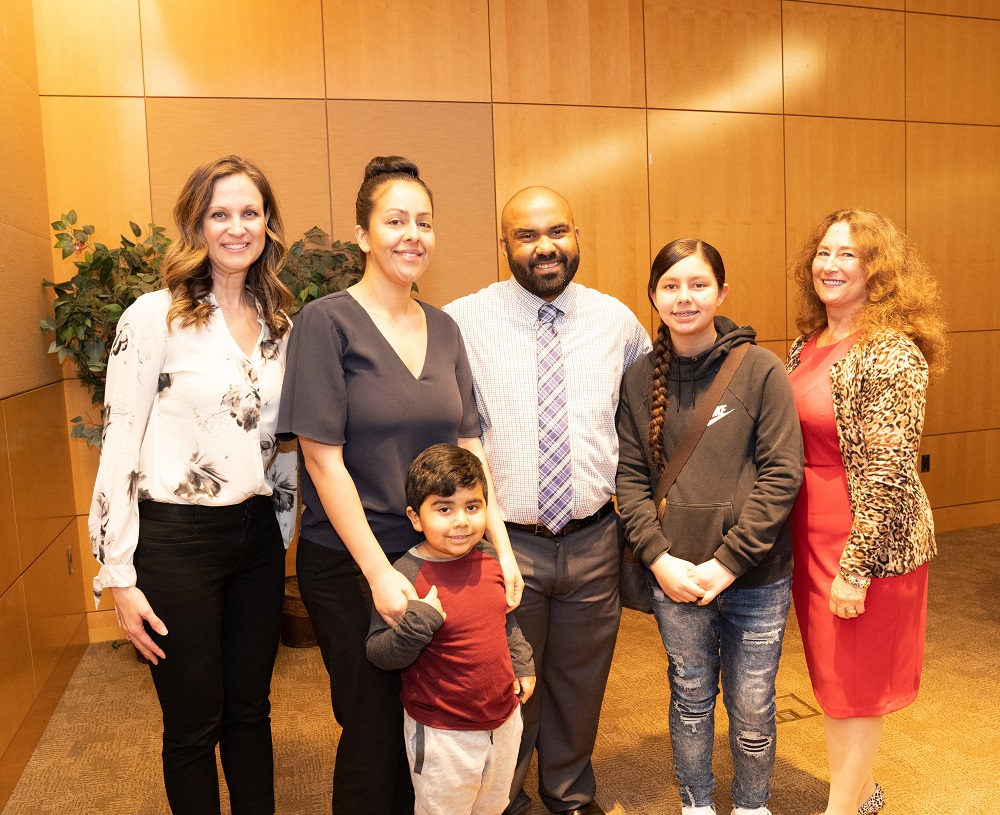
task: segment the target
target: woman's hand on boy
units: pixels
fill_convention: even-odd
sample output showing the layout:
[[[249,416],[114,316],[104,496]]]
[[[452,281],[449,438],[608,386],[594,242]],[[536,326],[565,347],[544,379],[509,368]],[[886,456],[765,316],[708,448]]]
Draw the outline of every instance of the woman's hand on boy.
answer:
[[[526,677],[515,678],[513,682],[513,689],[522,704],[528,701],[532,694],[536,683],[536,676],[524,676]]]
[[[503,573],[508,613],[516,608],[520,603],[524,586],[524,582],[513,552],[509,549],[497,556]]]
[[[387,624],[394,627],[401,621],[406,612],[408,599],[419,599],[416,592],[408,579],[386,562],[385,567],[373,578],[368,581],[372,595],[374,607]]]

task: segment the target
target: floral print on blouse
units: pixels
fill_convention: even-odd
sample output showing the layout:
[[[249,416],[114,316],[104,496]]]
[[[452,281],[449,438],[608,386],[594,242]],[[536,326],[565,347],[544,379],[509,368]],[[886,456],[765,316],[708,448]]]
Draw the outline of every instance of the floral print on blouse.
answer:
[[[275,433],[288,338],[272,339],[263,317],[258,317],[262,332],[249,359],[231,335],[217,306],[205,328],[182,327],[175,321],[173,333],[167,331],[166,316],[172,298],[166,289],[141,296],[122,314],[109,358],[104,413],[103,448],[89,518],[91,545],[101,567],[93,586],[97,603],[104,587],[135,586],[136,576],[132,561],[138,538],[140,501],[224,506],[238,504],[255,495],[272,495],[286,548],[291,538],[297,517],[297,457],[294,449],[277,451]],[[208,301],[218,306],[210,293]]]

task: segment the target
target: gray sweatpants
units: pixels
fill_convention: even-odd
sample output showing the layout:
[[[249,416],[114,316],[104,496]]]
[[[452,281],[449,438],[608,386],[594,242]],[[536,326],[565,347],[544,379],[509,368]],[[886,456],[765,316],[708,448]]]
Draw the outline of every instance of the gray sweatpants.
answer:
[[[522,730],[522,716],[519,704],[505,723],[493,730],[477,731],[444,730],[422,725],[404,711],[404,735],[415,795],[415,815],[500,815],[508,804]]]

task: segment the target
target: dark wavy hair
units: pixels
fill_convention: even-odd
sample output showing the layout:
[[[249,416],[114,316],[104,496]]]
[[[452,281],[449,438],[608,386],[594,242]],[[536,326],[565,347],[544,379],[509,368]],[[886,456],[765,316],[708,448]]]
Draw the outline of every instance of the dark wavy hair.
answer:
[[[423,503],[431,496],[451,497],[460,489],[471,489],[478,485],[482,488],[484,501],[488,500],[488,489],[485,472],[481,461],[474,453],[456,445],[447,443],[438,443],[427,448],[416,457],[409,467],[406,483],[406,498],[408,506],[418,513]]]
[[[663,455],[663,428],[665,420],[668,393],[667,384],[671,352],[670,334],[666,324],[661,320],[654,342],[654,365],[652,370],[650,387],[651,399],[651,409],[649,429],[649,443],[652,459],[651,464],[661,472],[666,464]],[[652,263],[647,292],[652,303],[655,290],[661,277],[677,263],[693,255],[698,256],[708,264],[720,289],[725,285],[726,277],[725,267],[721,255],[712,245],[695,238],[681,238],[668,243],[659,252]]]
[[[801,336],[808,338],[822,330],[827,324],[826,308],[814,288],[812,267],[818,247],[832,225],[840,222],[847,223],[867,279],[867,299],[859,314],[859,327],[864,337],[887,327],[905,333],[918,346],[932,373],[941,373],[946,365],[946,328],[942,315],[941,298],[935,281],[908,238],[890,219],[876,212],[863,209],[844,209],[831,213],[816,226],[788,270],[799,289],[799,309],[795,324]]]
[[[182,328],[192,325],[199,329],[206,325],[214,308],[206,299],[212,288],[211,269],[203,222],[211,203],[216,181],[235,175],[246,175],[254,184],[262,196],[265,221],[265,245],[260,257],[251,264],[246,280],[246,286],[257,301],[272,337],[281,337],[290,329],[290,322],[286,312],[293,300],[292,294],[278,276],[278,270],[286,252],[282,223],[276,199],[271,186],[261,169],[251,161],[235,155],[230,155],[205,164],[194,171],[183,186],[174,208],[174,217],[180,236],[166,251],[161,268],[161,277],[171,294],[172,300],[167,317],[168,328],[178,319]]]

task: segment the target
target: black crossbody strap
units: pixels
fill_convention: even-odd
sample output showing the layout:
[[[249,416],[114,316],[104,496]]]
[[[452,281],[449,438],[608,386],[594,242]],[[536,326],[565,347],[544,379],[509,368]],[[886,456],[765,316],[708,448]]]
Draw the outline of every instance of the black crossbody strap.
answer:
[[[661,476],[654,494],[654,503],[657,507],[657,516],[662,517],[666,496],[691,454],[697,446],[712,414],[720,399],[750,347],[750,342],[739,346],[727,356],[711,386],[696,409],[689,425],[682,439],[669,460]]]

